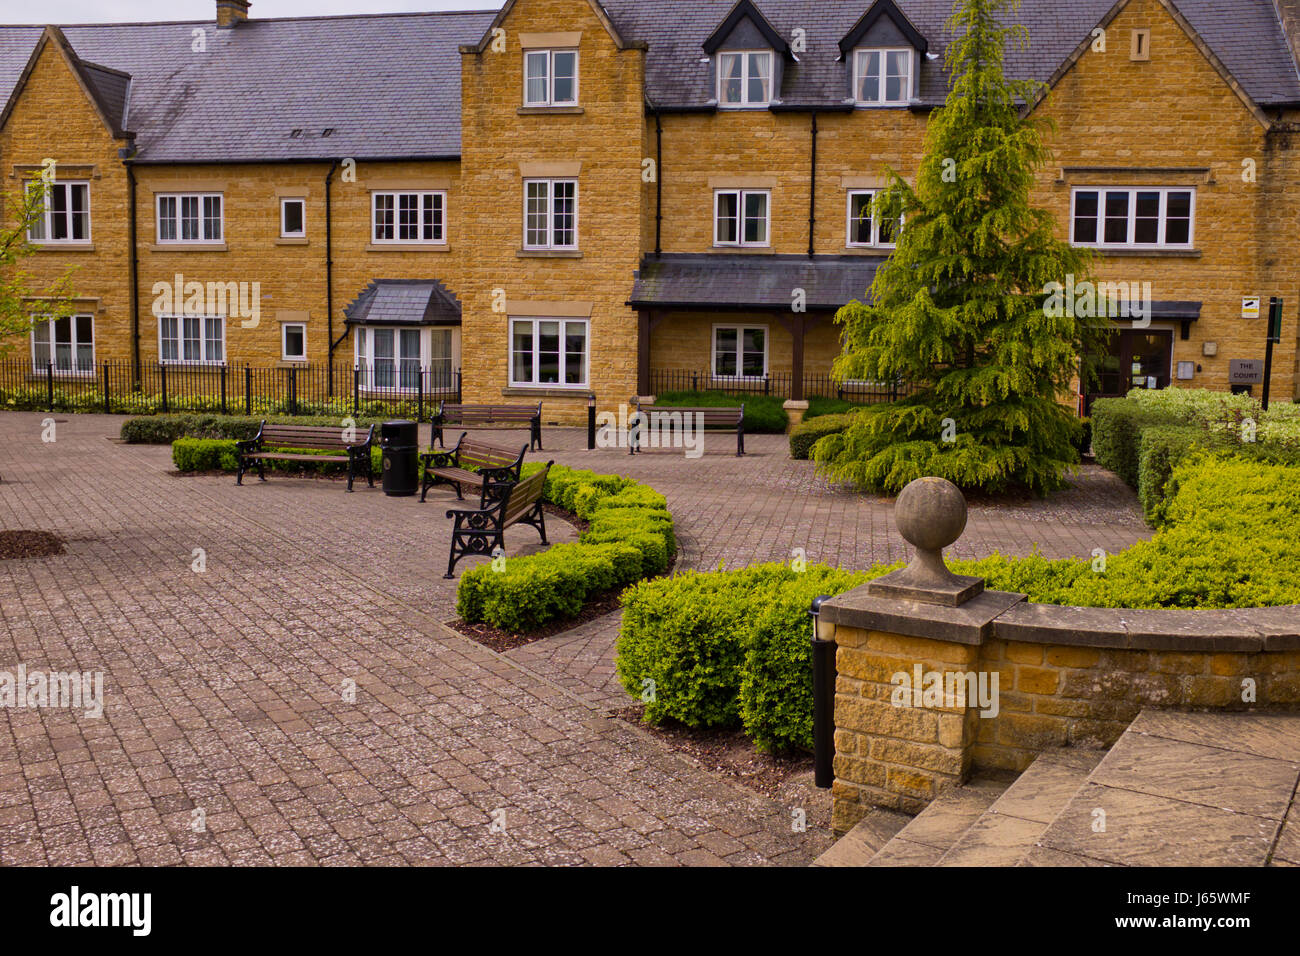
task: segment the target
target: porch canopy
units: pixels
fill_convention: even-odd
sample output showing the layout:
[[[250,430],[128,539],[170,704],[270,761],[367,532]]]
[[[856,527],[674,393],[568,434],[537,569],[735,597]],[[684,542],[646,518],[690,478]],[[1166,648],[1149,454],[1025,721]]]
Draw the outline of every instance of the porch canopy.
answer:
[[[638,392],[645,395],[650,387],[650,334],[670,311],[726,311],[763,312],[774,316],[790,333],[793,341],[791,398],[801,400],[804,394],[804,333],[853,299],[866,300],[882,257],[840,256],[706,254],[663,254],[643,259],[627,304],[639,311]],[[800,300],[804,311],[794,311]]]
[[[347,325],[408,325],[419,326],[442,325],[459,325],[461,321],[461,305],[454,295],[437,280],[413,279],[374,279],[344,310]]]

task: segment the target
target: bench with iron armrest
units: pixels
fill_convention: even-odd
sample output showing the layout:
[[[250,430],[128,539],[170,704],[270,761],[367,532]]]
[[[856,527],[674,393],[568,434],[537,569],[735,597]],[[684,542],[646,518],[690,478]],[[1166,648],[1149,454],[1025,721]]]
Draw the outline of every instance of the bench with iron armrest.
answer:
[[[499,548],[504,553],[504,530],[517,522],[530,525],[539,532],[542,544],[548,544],[541,498],[546,479],[553,462],[549,462],[541,470],[517,482],[493,482],[485,485],[479,509],[450,509],[446,516],[455,520],[453,530],[446,578],[452,578],[455,566],[462,558],[473,555],[491,556]]]
[[[236,442],[237,472],[237,484],[242,486],[242,476],[256,466],[260,481],[265,481],[264,461],[271,460],[348,463],[347,492],[353,491],[353,480],[360,475],[366,477],[370,487],[374,487],[371,463],[371,450],[374,440],[374,424],[369,427],[363,440],[357,442],[355,429],[277,424],[269,424],[263,420],[254,439]],[[284,449],[307,449],[341,452],[333,455],[308,454]]]
[[[490,482],[518,482],[527,446],[521,446],[518,451],[466,438],[468,433],[462,433],[455,447],[449,451],[429,451],[421,456],[424,477],[422,482],[421,501],[425,501],[428,489],[435,484],[442,483],[451,484],[457,490],[457,497],[463,499],[462,486],[468,485],[480,490],[485,490]]]
[[[445,447],[443,431],[444,426],[468,428],[528,428],[530,433],[529,450],[541,450],[541,401],[534,405],[477,405],[443,402],[433,419],[431,445],[436,443]]]
[[[699,422],[704,430],[735,433],[737,437],[737,456],[744,456],[744,404],[734,407],[701,407],[659,406],[651,404],[641,404],[638,400],[635,404],[636,411],[643,414],[634,440],[629,439],[629,454],[634,454],[648,444],[647,433],[653,431],[660,435],[674,427],[681,428],[686,421]],[[660,416],[668,416],[665,428],[665,419]]]

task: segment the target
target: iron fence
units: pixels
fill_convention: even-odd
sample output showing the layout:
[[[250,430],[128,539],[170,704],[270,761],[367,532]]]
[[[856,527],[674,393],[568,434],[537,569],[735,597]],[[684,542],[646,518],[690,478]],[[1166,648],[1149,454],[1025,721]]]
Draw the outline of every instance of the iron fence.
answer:
[[[350,414],[401,415],[423,421],[434,413],[439,400],[461,401],[461,371],[445,365],[422,367],[405,364],[334,367],[265,367],[219,364],[145,364],[137,371],[126,362],[60,367],[52,361],[39,369],[26,361],[0,361],[0,409],[135,414],[198,412],[230,414],[325,415]]]
[[[760,395],[788,399],[793,393],[793,372],[777,372],[758,377],[715,377],[709,371],[673,370],[651,370],[651,392],[656,395],[670,392],[693,391],[719,392],[731,395]],[[909,394],[912,389],[904,381],[884,382],[846,381],[837,379],[828,373],[804,374],[803,379],[804,398],[835,398],[864,403],[894,401]]]

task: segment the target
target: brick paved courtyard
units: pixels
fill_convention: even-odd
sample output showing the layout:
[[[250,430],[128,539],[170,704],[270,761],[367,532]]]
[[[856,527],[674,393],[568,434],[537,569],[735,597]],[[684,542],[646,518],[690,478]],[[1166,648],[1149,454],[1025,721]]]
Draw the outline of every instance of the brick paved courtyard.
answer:
[[[790,809],[697,766],[646,733],[607,715],[622,699],[611,670],[616,614],[501,656],[444,627],[454,615],[454,582],[444,581],[449,491],[422,505],[363,488],[348,496],[337,482],[278,477],[236,488],[232,477],[172,477],[169,448],[115,444],[120,417],[60,415],[55,443],[42,443],[42,414],[0,414],[0,529],[52,530],[66,539],[67,553],[50,558],[0,561],[0,670],[104,671],[104,718],[61,709],[5,709],[0,716],[0,864],[684,863],[809,864],[832,840],[822,828],[792,833]],[[856,567],[905,556],[886,502],[828,487],[806,462],[790,462],[779,435],[747,438],[750,455],[738,461],[717,444],[698,462],[664,450],[632,459],[615,449],[587,453],[582,430],[546,429],[547,456],[566,464],[631,474],[666,493],[677,520],[681,568],[786,559],[799,547],[809,558]],[[1107,474],[1087,470],[1073,489],[1047,502],[974,507],[960,556],[1039,549],[1050,556],[1119,550],[1146,534],[1133,495]],[[509,536],[512,555],[535,547],[530,528]],[[573,530],[555,520],[551,541],[572,540]],[[207,571],[193,572],[196,549],[203,549]],[[355,682],[355,702],[344,699],[346,682]]]

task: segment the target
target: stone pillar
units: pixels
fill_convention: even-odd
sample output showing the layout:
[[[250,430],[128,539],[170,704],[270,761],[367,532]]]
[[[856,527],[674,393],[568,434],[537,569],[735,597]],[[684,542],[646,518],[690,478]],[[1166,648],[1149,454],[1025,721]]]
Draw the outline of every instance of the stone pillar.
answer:
[[[1025,596],[985,590],[983,579],[954,576],[944,565],[941,550],[958,539],[966,524],[966,504],[956,487],[941,479],[923,478],[908,485],[896,503],[896,521],[902,536],[917,549],[909,566],[824,604],[820,619],[832,625],[837,646],[836,723],[832,826],[840,833],[849,829],[874,805],[917,813],[943,789],[960,784],[969,772],[981,714],[996,706],[997,676],[979,671],[981,646],[991,635],[993,621]]]
[[[787,414],[788,418],[788,422],[787,433],[791,431],[801,423],[809,407],[809,402],[805,400],[796,400],[792,399],[784,402],[783,407]]]

